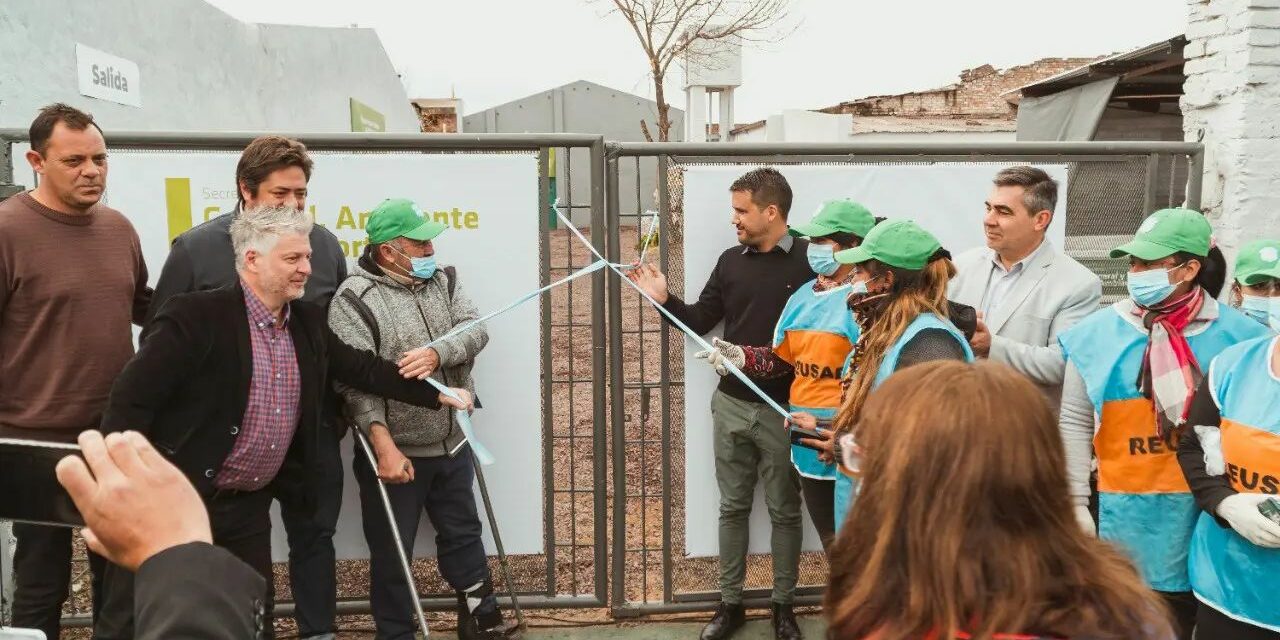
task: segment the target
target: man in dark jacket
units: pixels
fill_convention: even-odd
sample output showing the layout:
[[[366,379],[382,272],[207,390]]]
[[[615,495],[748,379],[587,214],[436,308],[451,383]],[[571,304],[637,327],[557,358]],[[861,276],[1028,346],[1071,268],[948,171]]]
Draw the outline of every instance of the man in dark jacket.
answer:
[[[332,444],[324,430],[326,391],[333,381],[420,406],[438,408],[443,404],[470,411],[470,393],[456,388],[460,401],[438,393],[423,382],[402,376],[398,366],[332,338],[323,307],[299,301],[311,272],[310,217],[292,207],[268,207],[242,211],[230,227],[239,280],[234,286],[176,296],[154,317],[147,339],[115,383],[102,427],[110,431],[132,429],[142,432],[189,477],[208,506],[214,542],[245,561],[271,582],[269,507],[273,494],[283,489],[301,497],[305,508],[313,508],[324,490],[322,475],[329,472],[318,462]],[[129,573],[114,567],[107,572],[105,605],[114,620],[125,612],[133,586]],[[129,629],[112,624],[110,638]],[[417,365],[407,359],[399,364],[409,369]]]
[[[304,210],[313,164],[303,143],[280,136],[267,134],[252,141],[243,151],[236,168],[238,208],[197,226],[175,238],[156,285],[142,339],[149,335],[153,320],[168,299],[181,293],[227,287],[238,281],[229,228],[241,210],[261,206],[285,206]],[[322,488],[314,505],[309,508],[302,496],[288,490],[302,483],[279,483],[272,497],[280,503],[281,518],[288,537],[291,589],[296,605],[295,613],[300,638],[326,640],[334,637],[336,590],[334,535],[341,505],[343,477],[338,444],[346,428],[338,418],[339,400],[330,392],[333,418],[327,420],[329,439],[323,440],[319,462],[326,472],[315,476]],[[302,300],[327,306],[340,283],[347,278],[347,264],[340,243],[331,231],[317,224],[311,228],[312,269]]]

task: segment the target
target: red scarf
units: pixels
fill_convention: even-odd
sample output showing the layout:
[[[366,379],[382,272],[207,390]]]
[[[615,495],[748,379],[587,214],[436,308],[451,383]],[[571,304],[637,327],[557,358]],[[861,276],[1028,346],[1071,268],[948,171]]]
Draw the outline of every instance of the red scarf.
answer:
[[[1185,329],[1199,314],[1204,302],[1204,290],[1198,286],[1186,295],[1158,306],[1148,308],[1137,306],[1133,313],[1140,317],[1149,335],[1138,380],[1138,386],[1144,397],[1151,398],[1155,406],[1155,425],[1158,436],[1170,443],[1173,432],[1186,420],[1192,398],[1202,378],[1201,369],[1183,333]]]

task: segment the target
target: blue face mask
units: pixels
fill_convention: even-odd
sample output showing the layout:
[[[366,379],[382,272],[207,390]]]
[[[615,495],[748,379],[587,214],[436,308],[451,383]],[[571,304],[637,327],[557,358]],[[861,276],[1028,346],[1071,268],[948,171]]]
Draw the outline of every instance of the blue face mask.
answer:
[[[1243,295],[1240,309],[1245,315],[1275,331],[1280,332],[1280,297],[1271,297],[1248,295]]]
[[[832,246],[809,243],[807,251],[807,256],[808,262],[812,270],[816,273],[825,276],[830,276],[838,270],[840,265],[834,258],[834,250]]]
[[[1177,285],[1169,283],[1169,269],[1152,269],[1147,271],[1137,272],[1128,272],[1127,277],[1127,286],[1131,299],[1141,307],[1152,307],[1167,299],[1175,290]]]
[[[397,253],[410,259],[411,265],[410,275],[416,278],[426,280],[431,278],[436,271],[437,267],[434,255],[422,257],[413,257],[409,256],[398,249],[395,249]]]

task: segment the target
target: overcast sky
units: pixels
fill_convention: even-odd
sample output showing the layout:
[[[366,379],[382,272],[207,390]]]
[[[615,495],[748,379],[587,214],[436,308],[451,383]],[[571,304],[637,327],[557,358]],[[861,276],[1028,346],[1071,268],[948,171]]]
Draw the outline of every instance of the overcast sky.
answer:
[[[1183,33],[1186,19],[1185,0],[1077,0],[1048,2],[1037,0],[792,0],[791,21],[799,24],[790,38],[744,51],[744,84],[736,94],[736,121],[758,120],[786,108],[817,108],[863,96],[925,89],[954,82],[961,70],[987,63],[1003,68],[1047,57],[1082,57],[1125,51]],[[608,13],[610,0],[477,0],[445,2],[434,0],[358,0],[351,2],[318,2],[314,0],[207,0],[237,18],[248,21],[326,26],[362,26],[376,29],[411,98],[448,97],[451,92],[464,100],[465,112],[471,113],[575,80],[583,79],[652,98],[653,93],[640,45],[621,16]],[[668,102],[683,108],[679,73],[669,80]]]

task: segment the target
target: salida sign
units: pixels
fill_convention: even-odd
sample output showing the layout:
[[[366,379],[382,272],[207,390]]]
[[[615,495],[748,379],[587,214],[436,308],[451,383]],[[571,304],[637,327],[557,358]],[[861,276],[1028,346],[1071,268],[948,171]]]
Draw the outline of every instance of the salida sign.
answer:
[[[136,63],[77,43],[76,48],[79,90],[84,95],[136,107],[141,106],[140,85],[140,73]]]

